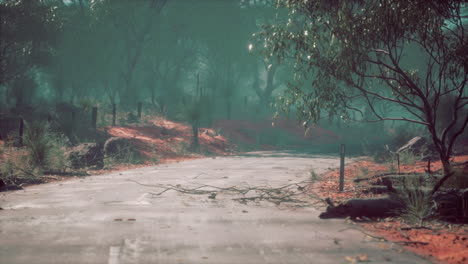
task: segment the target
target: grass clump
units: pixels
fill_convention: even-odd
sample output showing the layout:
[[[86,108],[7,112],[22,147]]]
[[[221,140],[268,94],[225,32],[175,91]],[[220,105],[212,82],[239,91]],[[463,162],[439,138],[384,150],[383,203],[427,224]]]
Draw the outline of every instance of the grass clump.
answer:
[[[36,183],[41,182],[40,178],[44,171],[62,171],[69,167],[69,162],[64,156],[66,140],[63,136],[53,133],[50,128],[47,122],[33,122],[26,123],[23,138],[23,147],[15,147],[17,139],[8,142],[2,147],[0,161],[0,178],[7,186],[11,187],[20,186],[25,183]]]
[[[431,197],[429,187],[427,190],[423,187],[424,185],[424,176],[419,177],[408,177],[403,180],[403,188],[397,191],[398,196],[406,206],[402,213],[402,216],[404,220],[412,224],[423,226],[425,221],[430,220],[432,213],[432,208]]]
[[[418,159],[415,154],[410,151],[404,151],[400,153],[399,154],[399,158],[401,163],[407,165],[414,165]]]
[[[106,162],[108,165],[117,164],[142,164],[144,161],[141,155],[138,151],[134,149],[132,145],[128,144],[120,144],[122,145],[117,144],[114,151],[113,151],[111,155],[107,155],[106,158]]]
[[[310,170],[310,178],[311,182],[314,182],[318,180],[318,174],[314,171],[316,170],[311,169],[313,170]]]
[[[19,186],[22,182],[27,181],[31,181],[35,177],[35,173],[34,169],[31,164],[28,160],[27,153],[24,151],[19,152],[16,148],[7,145],[1,147],[1,153],[0,178],[8,187],[15,186]]]
[[[45,170],[63,170],[69,166],[67,161],[64,156],[66,140],[63,136],[53,133],[50,128],[47,122],[32,122],[26,124],[23,140],[24,147],[28,154],[28,159],[33,167]]]

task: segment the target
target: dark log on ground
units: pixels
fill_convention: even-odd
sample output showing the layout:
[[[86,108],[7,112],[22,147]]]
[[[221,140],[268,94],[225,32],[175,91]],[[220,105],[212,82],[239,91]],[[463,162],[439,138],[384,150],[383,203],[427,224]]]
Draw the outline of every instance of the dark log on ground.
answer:
[[[45,175],[49,175],[66,176],[79,176],[81,177],[85,176],[89,176],[90,174],[86,172],[80,171],[44,171],[43,174]]]
[[[65,153],[65,157],[70,160],[72,168],[77,169],[93,166],[99,169],[103,167],[104,163],[104,155],[102,150],[102,146],[96,143],[83,143],[77,146],[76,146],[69,150]]]
[[[370,181],[385,177],[390,178],[395,178],[414,177],[424,177],[428,175],[427,173],[384,173],[380,174],[374,175],[370,177],[354,179],[353,181],[357,183],[365,181]],[[440,176],[441,175],[432,174],[430,175],[436,177]]]
[[[441,190],[437,192],[433,195],[433,214],[436,219],[445,221],[449,222],[460,223],[468,223],[468,189],[449,189],[447,190]]]
[[[327,210],[318,216],[323,219],[332,218],[343,218],[350,217],[354,219],[358,217],[377,218],[384,218],[394,216],[398,216],[405,211],[405,206],[404,201],[394,194],[383,198],[359,198],[351,199],[338,205],[334,205],[332,201],[328,198],[326,200],[328,204]],[[437,220],[455,223],[468,223],[468,189],[445,189],[435,193],[429,201],[431,208],[431,218]],[[397,191],[401,192],[422,191],[429,193],[432,188],[426,187],[425,189],[419,188],[410,189],[401,187],[397,187]],[[382,190],[387,186],[372,186],[374,188]]]
[[[322,213],[318,216],[323,219],[334,218],[343,218],[350,217],[354,219],[358,217],[377,218],[384,218],[394,216],[398,216],[405,207],[403,203],[398,199],[391,197],[385,197],[383,198],[359,198],[351,199],[344,203],[340,204],[336,206],[327,197],[327,201],[329,205],[326,210],[327,211]]]
[[[363,190],[364,193],[380,194],[389,193],[394,193],[408,191],[414,191],[421,190],[429,192],[429,191],[433,189],[429,187],[409,187],[395,186],[377,185],[373,185],[375,186],[370,186],[370,187]]]

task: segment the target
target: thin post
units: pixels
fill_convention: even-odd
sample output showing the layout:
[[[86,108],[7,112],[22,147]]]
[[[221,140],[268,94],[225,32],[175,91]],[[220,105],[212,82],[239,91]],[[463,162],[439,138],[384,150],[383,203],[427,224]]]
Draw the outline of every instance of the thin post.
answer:
[[[24,127],[24,122],[23,118],[20,118],[19,125],[19,146],[22,146],[23,145],[23,141]]]
[[[116,105],[114,102],[112,105],[112,126],[115,126],[116,124]]]
[[[142,104],[140,101],[138,104],[138,110],[137,108],[138,112],[138,116],[137,114],[139,120],[140,118],[141,120],[142,105]]]
[[[341,193],[344,189],[344,175],[345,157],[345,144],[341,144],[340,159],[340,173],[339,186],[339,190]]]
[[[397,162],[398,170],[398,174],[400,174],[400,157],[399,153],[395,154],[397,155]]]
[[[98,107],[93,107],[92,110],[92,128],[96,129],[97,127],[97,117]]]

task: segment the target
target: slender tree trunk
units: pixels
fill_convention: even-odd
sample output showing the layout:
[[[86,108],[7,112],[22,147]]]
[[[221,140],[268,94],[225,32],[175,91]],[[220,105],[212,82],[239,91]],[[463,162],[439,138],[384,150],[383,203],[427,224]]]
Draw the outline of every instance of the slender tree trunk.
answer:
[[[431,194],[433,194],[439,190],[443,185],[454,173],[451,166],[450,159],[451,154],[447,148],[448,147],[444,144],[447,142],[444,142],[438,138],[436,126],[434,122],[430,122],[429,126],[429,130],[432,136],[432,140],[435,147],[439,155],[443,167],[444,175],[434,186],[431,192]],[[430,119],[428,118],[428,120],[432,120]],[[428,116],[431,117],[431,115]]]
[[[116,126],[116,104],[114,103],[112,103],[112,126]]]
[[[192,129],[193,135],[192,150],[194,151],[198,151],[199,149],[199,125],[198,121],[192,123]]]
[[[444,176],[436,183],[431,192],[432,195],[440,189],[443,185],[454,173],[451,166],[449,158],[443,157],[445,158],[441,158],[441,161],[443,166]]]

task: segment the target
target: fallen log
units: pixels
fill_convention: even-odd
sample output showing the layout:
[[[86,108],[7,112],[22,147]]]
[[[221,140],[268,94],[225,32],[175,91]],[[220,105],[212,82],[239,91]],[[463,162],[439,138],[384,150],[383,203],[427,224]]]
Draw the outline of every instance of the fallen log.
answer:
[[[369,177],[363,178],[359,178],[352,180],[357,183],[365,181],[369,181],[376,180],[384,178],[388,179],[391,178],[395,178],[414,177],[427,177],[429,174],[425,173],[381,173],[383,174],[379,174]],[[440,175],[434,174],[430,174],[431,178],[432,177],[438,177],[442,175]]]
[[[325,211],[318,216],[323,219],[332,218],[343,218],[350,217],[354,219],[358,217],[377,218],[383,218],[401,215],[405,211],[406,207],[404,198],[400,198],[397,194],[393,194],[382,198],[354,198],[338,205],[333,204],[330,198],[325,199],[328,205]],[[428,201],[431,212],[427,219],[435,219],[448,222],[457,223],[468,223],[468,189],[446,189],[436,192]],[[427,187],[423,188],[396,187],[398,193],[423,191],[429,195],[431,188]],[[379,186],[381,190],[386,186]]]
[[[325,211],[318,216],[322,219],[335,218],[343,218],[350,217],[354,219],[358,217],[377,218],[383,218],[400,215],[405,206],[400,200],[392,197],[386,197],[382,198],[357,198],[351,199],[343,203],[336,206],[333,203],[329,198],[326,199],[328,206]]]
[[[390,186],[391,187],[384,185],[375,185],[363,190],[364,193],[380,194],[389,193],[400,193],[410,191],[412,192],[421,190],[427,192],[431,191],[433,189],[429,187],[412,187],[394,186],[396,187]]]

